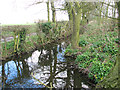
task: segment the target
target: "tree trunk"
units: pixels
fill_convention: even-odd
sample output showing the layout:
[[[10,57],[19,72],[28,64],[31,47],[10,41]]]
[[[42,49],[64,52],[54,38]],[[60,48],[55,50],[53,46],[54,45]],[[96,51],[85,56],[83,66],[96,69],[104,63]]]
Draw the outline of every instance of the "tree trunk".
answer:
[[[78,10],[80,11],[76,14],[74,9],[72,10],[73,20],[73,27],[72,40],[71,45],[72,43],[72,48],[75,49],[78,47],[79,39],[79,34],[80,28],[81,14],[81,10]]]
[[[108,16],[108,9],[109,9],[109,5],[108,4],[106,9],[106,15],[105,15],[107,17]],[[108,3],[109,4],[109,3]]]
[[[118,84],[120,89],[120,44],[118,44],[118,62],[117,60],[118,66],[118,70],[119,82],[118,80],[119,83]],[[119,14],[118,19],[119,19],[118,22],[118,38],[120,42],[120,0],[118,3],[117,1],[118,11],[118,16]]]
[[[56,16],[55,11],[54,2],[51,2],[52,15],[52,20],[55,24],[55,14]]]
[[[67,6],[66,4],[67,8],[68,15],[69,17],[69,21],[72,21],[73,20],[72,13],[72,3],[70,2],[66,2]]]
[[[46,1],[47,5],[47,9],[48,19],[48,23],[50,21],[50,17],[49,6],[49,0],[48,1],[47,3]]]
[[[98,24],[102,23],[101,22],[101,17],[102,15],[101,14],[103,6],[103,1],[101,4],[100,13],[99,11],[100,15],[100,21],[98,18],[99,22]]]

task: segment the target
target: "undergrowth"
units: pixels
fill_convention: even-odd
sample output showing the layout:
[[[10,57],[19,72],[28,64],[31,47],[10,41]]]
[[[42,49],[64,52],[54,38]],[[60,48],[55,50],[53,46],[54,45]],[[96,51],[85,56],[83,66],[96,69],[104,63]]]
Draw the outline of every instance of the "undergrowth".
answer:
[[[75,54],[79,52],[81,52],[81,54],[77,55],[76,59],[75,61],[77,65],[81,68],[85,70],[88,70],[88,74],[89,78],[93,79],[96,81],[94,82],[99,82],[101,80],[107,75],[108,75],[112,67],[113,67],[116,60],[117,52],[118,54],[118,49],[117,45],[115,41],[119,40],[118,39],[118,33],[117,26],[118,25],[114,26],[114,30],[112,30],[108,27],[104,26],[107,24],[103,24],[103,23],[99,25],[98,23],[94,22],[90,24],[88,24],[86,31],[80,37],[79,45],[82,49],[79,50],[71,49],[71,46],[69,45],[65,52],[65,55],[71,55]],[[113,24],[109,23],[108,26],[112,25]],[[108,21],[107,22],[108,24]]]
[[[18,54],[22,52],[22,53],[24,52],[28,52],[34,49],[38,46],[42,45],[43,44],[49,43],[50,41],[55,40],[60,37],[64,34],[66,33],[62,33],[66,30],[62,27],[66,27],[61,25],[64,25],[59,22],[57,22],[57,24],[49,22],[45,22],[47,23],[41,23],[30,25],[16,25],[4,26],[3,28],[2,35],[5,34],[4,40],[7,37],[11,36],[14,37],[14,38],[16,37],[16,40],[5,41],[1,43],[2,47],[2,51],[0,52],[2,52],[1,56],[4,57],[8,57],[14,53],[17,52]],[[20,39],[19,41],[18,37],[18,33],[17,32],[19,32],[19,29],[20,31],[23,26],[25,29],[26,34],[25,35],[25,42],[21,43],[20,41],[23,41]],[[7,32],[8,30],[10,33],[9,35]],[[24,37],[23,35],[19,36],[22,37],[22,36]],[[13,36],[16,35],[16,36],[15,37]],[[15,49],[15,47],[16,48],[16,52]],[[16,47],[14,46],[16,45]],[[16,31],[16,34],[15,33]],[[17,43],[17,46],[16,44]]]

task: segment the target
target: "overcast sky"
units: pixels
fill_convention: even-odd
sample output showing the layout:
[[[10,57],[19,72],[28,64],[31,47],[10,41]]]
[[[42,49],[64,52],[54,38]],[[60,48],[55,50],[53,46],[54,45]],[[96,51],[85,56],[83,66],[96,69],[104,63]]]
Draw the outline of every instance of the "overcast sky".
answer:
[[[47,7],[46,3],[42,3],[37,5],[32,6],[28,6],[34,3],[36,1],[40,1],[38,0],[1,0],[0,3],[0,23],[3,24],[18,24],[33,23],[34,21],[43,20],[47,20]],[[62,20],[68,20],[68,16],[67,13],[58,11],[56,13],[56,19],[57,21]],[[58,7],[59,7],[60,2],[59,2],[54,5]],[[50,10],[50,19],[52,19],[52,14]],[[62,2],[64,0],[57,0]]]
[[[38,19],[43,20],[47,20],[47,8],[46,3],[43,3],[41,4],[28,7],[31,4],[37,0],[1,0],[0,3],[0,23],[3,24],[18,24],[31,23],[38,20]],[[63,12],[57,12],[56,16],[57,20],[68,20],[68,15]]]

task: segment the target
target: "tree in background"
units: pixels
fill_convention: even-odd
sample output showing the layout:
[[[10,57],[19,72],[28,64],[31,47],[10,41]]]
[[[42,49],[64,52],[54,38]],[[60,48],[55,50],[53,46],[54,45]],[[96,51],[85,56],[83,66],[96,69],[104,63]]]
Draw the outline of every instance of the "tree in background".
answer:
[[[54,1],[51,1],[51,5],[52,15],[52,22],[56,23],[55,22],[55,17],[56,13],[54,5]]]
[[[48,18],[48,22],[50,22],[50,15],[49,4],[49,0],[45,3],[47,3],[47,10]]]
[[[78,45],[79,41],[79,35],[83,33],[82,32],[81,26],[85,25],[86,23],[87,25],[86,19],[89,14],[91,10],[95,9],[95,6],[97,6],[93,3],[78,2],[77,1],[75,2],[65,2],[65,6],[64,6],[67,11],[69,19],[69,21],[71,28],[72,35],[71,44],[73,49],[75,49],[79,47]]]
[[[47,6],[47,13],[48,23],[50,20],[50,8],[49,4],[50,6],[50,1],[49,0],[45,2],[46,4]],[[39,4],[44,3],[44,2],[42,1],[36,1],[36,2],[30,5],[30,6]]]

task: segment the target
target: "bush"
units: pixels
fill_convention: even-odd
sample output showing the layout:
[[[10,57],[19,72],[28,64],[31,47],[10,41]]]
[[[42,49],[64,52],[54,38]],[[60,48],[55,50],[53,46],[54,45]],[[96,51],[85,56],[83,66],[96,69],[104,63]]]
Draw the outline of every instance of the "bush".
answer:
[[[12,48],[14,48],[14,41],[9,41],[11,42],[6,42],[6,49],[8,50]],[[4,52],[5,48],[5,43],[2,43],[2,49]]]
[[[46,34],[49,34],[49,30],[52,29],[52,23],[50,22],[46,22],[48,23],[43,23],[41,24],[42,32]]]

